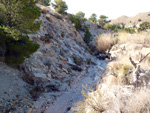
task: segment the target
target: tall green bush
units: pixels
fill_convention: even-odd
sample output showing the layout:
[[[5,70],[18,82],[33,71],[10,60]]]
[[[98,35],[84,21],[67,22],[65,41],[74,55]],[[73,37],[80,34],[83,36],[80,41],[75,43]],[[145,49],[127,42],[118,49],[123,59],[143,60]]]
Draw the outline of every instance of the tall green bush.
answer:
[[[71,15],[70,14],[69,19],[75,26],[76,30],[81,30],[82,24],[81,26],[80,18],[75,15]]]
[[[108,22],[110,21],[107,21],[107,19],[108,17],[104,15],[100,15],[98,22],[99,26],[104,27],[104,25]]]
[[[92,36],[90,32],[88,27],[85,25],[86,30],[85,33],[84,38],[83,38],[85,42],[85,43],[89,44],[91,40],[91,36]]]
[[[28,33],[35,33],[40,27],[41,22],[35,22],[35,18],[36,19],[40,16],[41,12],[40,12],[39,8],[36,7],[36,3],[35,0],[0,0],[0,41],[1,39],[3,43],[0,43],[1,44],[3,45],[3,49],[7,50],[6,51],[5,56],[5,62],[9,65],[17,66],[19,64],[24,63],[22,62],[26,59],[24,58],[29,58],[29,56],[39,48],[39,45],[35,42],[29,40]]]

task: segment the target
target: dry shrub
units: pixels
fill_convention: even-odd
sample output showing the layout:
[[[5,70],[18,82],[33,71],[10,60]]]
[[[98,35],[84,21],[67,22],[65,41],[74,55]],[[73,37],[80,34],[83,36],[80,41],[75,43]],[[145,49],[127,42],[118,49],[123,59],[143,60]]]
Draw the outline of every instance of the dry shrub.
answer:
[[[133,67],[129,61],[129,59],[124,58],[124,60],[115,61],[111,62],[107,65],[107,73],[108,75],[109,76],[105,77],[104,78],[105,83],[108,83],[110,85],[118,84],[119,85],[123,85],[130,84],[130,72],[132,72],[133,68]],[[123,63],[124,62],[126,63]]]
[[[110,34],[101,34],[103,35],[99,35],[97,38],[96,46],[99,52],[104,52],[111,49],[112,46],[117,43],[117,39],[112,36],[114,35]]]
[[[108,86],[105,84],[100,84],[96,91],[93,91],[91,92],[87,95],[84,94],[86,98],[82,101],[78,102],[80,103],[75,104],[75,106],[72,110],[76,111],[79,113],[102,113],[100,112],[107,113],[149,113],[150,111],[150,94],[149,96],[150,90],[148,89],[144,89],[142,88],[134,91],[132,87],[128,86],[122,86],[116,85]]]
[[[130,34],[120,33],[118,36],[119,41],[118,45],[123,43],[127,43],[131,45],[131,49],[129,48],[126,50],[126,54],[121,53],[120,50],[117,54],[117,59],[111,62],[107,65],[107,70],[106,75],[107,76],[103,77],[102,82],[98,85],[96,90],[92,91],[87,94],[84,92],[81,93],[86,97],[83,101],[81,101],[74,106],[73,110],[79,113],[102,113],[100,112],[107,113],[150,113],[150,91],[149,87],[150,83],[149,78],[150,80],[149,71],[146,71],[146,67],[148,69],[150,61],[150,56],[148,56],[142,61],[141,66],[141,70],[139,78],[145,75],[147,82],[148,80],[148,85],[143,87],[139,82],[139,87],[135,87],[129,84],[130,82],[130,76],[134,70],[134,68],[129,60],[130,55],[136,63],[136,61],[138,62],[141,58],[141,53],[143,57],[148,53],[150,52],[150,49],[148,48],[150,44],[150,34],[146,33],[138,34]],[[106,39],[105,40],[101,38],[99,42],[101,49],[105,44],[105,48],[102,50],[107,50],[110,46],[111,40],[110,38]],[[138,45],[139,47],[135,48],[134,49],[132,44],[138,44],[142,45],[142,47]],[[129,47],[128,44],[127,47]],[[106,37],[109,35],[105,36]]]
[[[121,44],[126,43],[128,39],[128,35],[131,35],[125,32],[119,32],[117,38],[118,36],[119,44]]]
[[[44,6],[41,10],[42,13],[45,14],[48,12],[47,8],[44,8]]]
[[[102,113],[100,112],[107,113],[150,113],[150,91],[149,87],[141,87],[143,86],[135,87],[131,85],[130,84],[130,74],[132,75],[133,70],[134,68],[130,62],[129,60],[129,56],[131,56],[135,61],[139,61],[140,58],[142,53],[143,56],[147,54],[148,53],[150,49],[149,48],[145,48],[141,49],[141,47],[134,51],[128,50],[126,54],[118,53],[118,58],[114,61],[110,62],[107,66],[108,72],[107,70],[106,75],[107,76],[103,77],[102,83],[98,85],[96,90],[94,91],[89,92],[88,94],[82,93],[85,97],[85,99],[76,104],[72,110],[73,110],[79,113]],[[135,43],[140,42],[140,44],[145,44],[142,39],[138,38],[139,39],[134,39],[126,38],[128,42]],[[150,62],[150,56],[148,56],[141,64],[141,68],[143,68],[143,66],[148,67],[148,63]],[[150,76],[147,76],[149,80]],[[141,53],[139,55],[139,50]]]
[[[119,55],[121,56],[117,55],[121,58],[117,58],[118,60],[119,63],[119,59],[123,64],[131,64],[129,60],[130,55],[136,63],[137,62],[140,61],[141,57],[143,58],[145,56],[150,52],[150,48],[144,48],[144,46],[141,50],[141,48],[136,49],[138,48],[131,50],[126,51],[129,52],[125,55]],[[142,69],[145,69],[143,70],[148,69],[149,69],[150,59],[150,55],[148,55],[140,64]]]
[[[42,13],[45,14],[49,12],[49,8],[42,5],[37,5],[41,10]]]
[[[46,19],[49,21],[51,21],[51,18],[50,14],[46,14]]]
[[[120,32],[120,34],[119,32],[117,37],[119,41],[119,44],[130,42],[131,43],[139,44],[143,44],[143,46],[149,46],[150,48],[149,43],[150,45],[150,40],[149,36],[150,38],[150,33],[145,32],[133,34],[129,34],[124,32]]]
[[[58,19],[62,20],[63,18],[60,14],[54,13],[54,16]]]

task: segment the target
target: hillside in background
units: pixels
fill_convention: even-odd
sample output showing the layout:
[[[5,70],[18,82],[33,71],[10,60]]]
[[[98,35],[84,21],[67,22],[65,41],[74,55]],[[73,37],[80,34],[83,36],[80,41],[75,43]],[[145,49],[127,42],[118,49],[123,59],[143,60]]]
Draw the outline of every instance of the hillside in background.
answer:
[[[119,17],[116,19],[112,19],[110,23],[111,24],[118,24],[123,23],[127,26],[125,27],[131,27],[135,25],[138,27],[140,23],[141,24],[143,22],[148,21],[149,23],[150,19],[150,12],[143,12],[145,13],[140,13],[135,16],[131,17],[123,16]]]

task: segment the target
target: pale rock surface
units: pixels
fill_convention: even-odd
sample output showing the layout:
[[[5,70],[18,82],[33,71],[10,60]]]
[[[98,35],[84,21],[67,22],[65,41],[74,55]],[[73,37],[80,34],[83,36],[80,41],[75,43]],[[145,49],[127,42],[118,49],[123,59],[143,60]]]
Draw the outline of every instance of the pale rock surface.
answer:
[[[46,7],[41,5],[38,5],[42,10],[45,9],[46,13],[42,13],[40,18],[35,21],[42,21],[41,27],[37,34],[29,34],[30,38],[40,44],[40,48],[28,59],[17,69],[13,69],[9,67],[4,64],[0,66],[0,77],[1,75],[0,84],[1,88],[0,95],[0,99],[6,100],[6,103],[8,99],[14,99],[18,100],[13,104],[17,105],[15,107],[6,105],[8,108],[15,108],[16,113],[21,113],[34,111],[39,112],[43,109],[48,109],[48,111],[52,109],[58,113],[57,108],[49,108],[49,106],[46,106],[47,108],[42,107],[46,104],[51,105],[52,103],[56,104],[62,101],[70,102],[70,106],[65,102],[63,110],[65,113],[66,108],[71,106],[78,98],[81,99],[82,97],[81,93],[82,89],[82,84],[88,87],[92,87],[94,82],[95,85],[100,80],[99,76],[105,69],[107,62],[103,62],[103,63],[89,53],[81,35],[77,32],[75,28],[71,23],[71,22],[61,15]],[[97,26],[94,26],[94,24],[90,24],[90,30],[94,37],[101,32],[106,32],[103,30],[101,31],[101,29],[97,30]],[[36,93],[34,88],[38,88],[40,87],[44,93],[36,92],[39,94],[34,94]],[[77,65],[73,58],[78,58],[80,65]],[[90,58],[91,60],[91,65],[86,64]],[[39,98],[33,102],[34,98],[32,101],[33,96]],[[3,107],[4,102],[0,102],[0,109],[2,105]],[[7,104],[12,104],[12,101],[11,101]],[[58,101],[54,102],[57,97]],[[62,18],[58,18],[59,15]],[[70,100],[72,97],[72,103]],[[78,70],[72,69],[77,68]],[[60,110],[63,106],[58,109]]]

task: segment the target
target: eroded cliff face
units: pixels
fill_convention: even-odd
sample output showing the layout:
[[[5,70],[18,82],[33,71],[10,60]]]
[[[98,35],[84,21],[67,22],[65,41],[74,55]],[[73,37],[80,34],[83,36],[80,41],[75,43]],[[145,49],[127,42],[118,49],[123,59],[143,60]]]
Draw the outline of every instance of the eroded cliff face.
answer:
[[[42,23],[39,33],[35,35],[28,35],[33,39],[31,40],[37,41],[40,45],[40,47],[38,51],[31,56],[31,58],[27,59],[20,69],[23,73],[30,74],[31,78],[33,78],[35,83],[36,81],[37,83],[37,79],[43,81],[45,85],[45,83],[52,84],[58,86],[62,86],[62,83],[66,85],[66,88],[71,85],[71,84],[74,80],[85,67],[92,56],[90,55],[86,49],[86,46],[81,36],[76,30],[70,22],[70,21],[66,20],[63,16],[51,10],[50,9],[40,5],[38,5],[42,10],[43,12],[39,20],[43,22]]]
[[[35,34],[29,34],[30,38],[40,44],[40,47],[37,52],[36,52],[20,66],[16,69],[12,69],[6,65],[2,63],[0,65],[0,74],[2,83],[0,83],[3,88],[0,92],[1,96],[0,97],[0,105],[1,111],[13,111],[17,109],[17,111],[26,112],[30,108],[36,108],[37,103],[33,105],[33,100],[36,101],[40,97],[41,93],[46,92],[44,93],[51,92],[58,92],[65,91],[72,87],[75,84],[84,76],[88,73],[88,69],[93,69],[90,67],[94,66],[99,65],[96,58],[89,53],[86,45],[84,42],[80,31],[80,35],[79,33],[72,24],[66,17],[61,15],[46,7],[41,5],[37,5],[42,11],[41,17],[35,21],[40,21],[42,22],[40,30]],[[93,33],[92,37],[96,36],[95,33],[98,34],[100,31],[100,28],[98,31],[96,25],[93,29],[91,24],[90,28],[92,35]],[[55,99],[56,94],[52,94],[51,98]],[[38,107],[42,106],[38,103]],[[91,73],[89,77],[92,77]],[[96,76],[94,75],[94,77],[98,77]],[[95,68],[98,69],[98,67]]]

